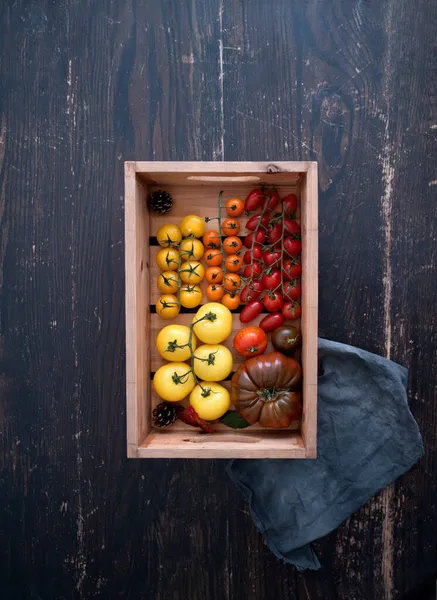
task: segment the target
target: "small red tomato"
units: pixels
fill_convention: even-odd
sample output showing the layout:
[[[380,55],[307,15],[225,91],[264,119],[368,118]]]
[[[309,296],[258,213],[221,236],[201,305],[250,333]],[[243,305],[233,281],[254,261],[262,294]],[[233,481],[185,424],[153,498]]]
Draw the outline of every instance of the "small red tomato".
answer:
[[[257,214],[252,216],[247,222],[246,224],[246,228],[250,231],[255,231],[256,227],[257,227],[259,222],[261,222],[260,228],[262,228],[262,226],[267,227],[269,222],[269,216],[266,212],[261,219],[261,214]]]
[[[263,318],[258,326],[266,332],[272,331],[284,323],[284,316],[279,312],[277,312],[266,316]]]
[[[287,302],[283,305],[282,309],[282,313],[286,320],[294,320],[300,318],[302,313],[301,305],[298,302],[292,301],[291,302]]]
[[[274,290],[280,286],[281,282],[281,275],[279,269],[273,269],[269,268],[264,274],[262,278],[262,284],[266,290]]]
[[[293,256],[299,255],[301,252],[301,241],[299,240],[294,239],[290,236],[285,238],[284,243],[284,249],[287,253],[288,255]]]
[[[262,312],[263,306],[262,302],[258,300],[253,300],[245,306],[240,314],[240,321],[243,323],[248,323],[254,319]]]
[[[265,265],[269,267],[269,266],[276,265],[278,268],[281,257],[281,252],[277,250],[268,250],[263,253],[263,258]]]
[[[263,191],[257,188],[251,191],[247,197],[244,204],[245,209],[246,213],[252,212],[260,208],[263,202],[265,197]]]
[[[265,191],[265,195],[266,199],[263,205],[263,206],[267,205],[268,209],[272,210],[273,209],[277,206],[280,201],[280,198],[278,193],[275,188],[271,187],[273,188],[268,189]]]
[[[284,297],[289,300],[299,300],[301,293],[301,286],[299,282],[295,279],[294,279],[286,283],[283,288]]]
[[[236,351],[241,355],[245,357],[257,356],[263,353],[267,349],[268,339],[266,334],[263,330],[256,326],[249,326],[241,329],[234,338],[233,344]]]
[[[262,268],[259,263],[256,262],[251,265],[247,265],[245,268],[243,272],[243,276],[246,278],[257,278],[261,275],[263,271]]]
[[[263,254],[260,246],[256,244],[255,243],[252,254],[252,250],[248,250],[244,253],[243,257],[243,261],[245,264],[249,264],[253,262],[262,258]],[[252,259],[252,255],[253,253],[253,258]]]
[[[269,229],[268,234],[269,244],[274,245],[278,242],[279,242],[281,238],[283,233],[283,229],[282,224],[281,222],[277,222],[273,227]]]
[[[293,217],[296,211],[297,205],[297,199],[296,195],[292,193],[287,196],[283,199],[283,203],[285,210],[285,212],[288,216]]]
[[[269,312],[275,312],[280,311],[283,305],[283,295],[279,292],[272,292],[270,291],[267,295],[263,297],[263,301],[265,309]]]
[[[292,258],[289,258],[283,261],[283,276],[285,281],[289,281],[289,280],[300,277],[302,272],[302,269],[300,261],[300,257],[296,257]]]
[[[256,233],[255,239],[255,243],[262,244],[265,242],[266,236],[263,230],[258,230]],[[251,248],[253,240],[254,234],[254,232],[252,232],[246,236],[244,240],[244,244],[247,248]]]
[[[301,237],[301,229],[299,224],[294,220],[286,216],[284,218],[284,232],[289,235],[290,235],[295,239],[300,239]]]
[[[264,289],[260,281],[253,281],[249,284],[245,285],[241,291],[240,295],[241,303],[245,304],[251,301],[259,298],[261,294]]]

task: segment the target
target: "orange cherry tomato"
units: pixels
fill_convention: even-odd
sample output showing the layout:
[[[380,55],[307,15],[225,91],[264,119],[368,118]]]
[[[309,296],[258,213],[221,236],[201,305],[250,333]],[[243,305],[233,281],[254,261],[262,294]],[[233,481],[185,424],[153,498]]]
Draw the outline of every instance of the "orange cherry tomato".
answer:
[[[231,217],[237,217],[243,214],[244,208],[244,203],[238,198],[233,198],[226,203],[226,210],[227,214]]]
[[[225,262],[226,270],[233,273],[238,272],[241,268],[243,261],[241,257],[237,255],[228,255]]]
[[[219,249],[209,249],[205,252],[204,257],[204,259],[205,263],[209,266],[217,266],[221,264],[222,262],[222,255]]]
[[[223,235],[228,236],[233,236],[238,235],[238,234],[240,230],[240,224],[238,220],[236,219],[228,218],[230,219],[225,219],[222,223],[222,231]]]
[[[210,283],[213,283],[218,284],[222,283],[224,276],[224,272],[222,268],[223,267],[215,266],[211,266],[206,269],[205,276],[206,280]]]
[[[206,291],[207,298],[212,301],[213,301],[217,302],[221,300],[224,295],[225,292],[222,285],[214,284],[216,283],[212,283],[207,286]]]
[[[216,249],[220,248],[220,237],[218,231],[212,230],[214,231],[207,231],[203,236],[203,243],[205,247],[205,248]]]
[[[226,293],[222,298],[222,304],[226,306],[229,310],[234,310],[239,307],[240,303],[240,298],[238,295],[231,293]]]
[[[224,239],[223,244],[223,249],[225,253],[230,254],[234,254],[240,251],[242,247],[242,242],[240,238],[236,236],[229,236]]]
[[[224,285],[225,289],[232,292],[236,292],[239,290],[241,283],[241,279],[239,275],[231,272],[231,273],[226,274],[225,278],[224,279]]]

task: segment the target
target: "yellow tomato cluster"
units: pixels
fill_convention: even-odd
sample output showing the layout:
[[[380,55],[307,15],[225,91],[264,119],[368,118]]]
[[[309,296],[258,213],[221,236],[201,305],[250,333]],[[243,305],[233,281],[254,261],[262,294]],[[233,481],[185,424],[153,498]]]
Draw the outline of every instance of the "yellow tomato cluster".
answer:
[[[205,271],[200,261],[204,253],[204,246],[198,238],[203,236],[205,229],[204,220],[198,215],[188,215],[182,219],[179,227],[173,224],[162,225],[157,232],[157,240],[162,249],[157,253],[156,262],[162,272],[158,277],[157,285],[161,295],[156,304],[156,311],[162,318],[171,319],[178,315],[181,306],[188,308],[194,308],[202,302],[202,292],[198,284],[202,281]]]
[[[169,402],[177,402],[189,396],[189,401],[201,419],[214,420],[219,418],[230,408],[230,396],[228,390],[218,383],[228,377],[232,370],[233,360],[230,350],[221,344],[232,332],[232,315],[226,307],[218,303],[208,303],[200,308],[194,317],[190,327],[173,324],[165,327],[157,334],[156,345],[159,354],[168,362],[156,371],[153,381],[154,388],[159,397]],[[191,366],[184,361],[191,359]]]

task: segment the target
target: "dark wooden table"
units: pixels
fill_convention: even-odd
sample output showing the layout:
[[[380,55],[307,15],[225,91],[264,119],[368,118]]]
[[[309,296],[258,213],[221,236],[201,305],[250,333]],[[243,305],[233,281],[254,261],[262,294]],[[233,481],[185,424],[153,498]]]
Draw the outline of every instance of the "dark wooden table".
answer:
[[[3,0],[0,9],[0,245],[1,593],[1,599],[143,598],[147,600],[270,600],[393,600],[420,586],[434,571],[437,534],[436,277],[437,3],[432,0],[160,0]],[[239,494],[225,475],[223,461],[127,460],[125,446],[125,371],[123,162],[129,160],[318,160],[320,171],[320,335],[386,355],[410,368],[410,402],[426,443],[426,457],[408,474],[382,492],[316,547],[325,569],[302,573],[277,561],[263,543]]]

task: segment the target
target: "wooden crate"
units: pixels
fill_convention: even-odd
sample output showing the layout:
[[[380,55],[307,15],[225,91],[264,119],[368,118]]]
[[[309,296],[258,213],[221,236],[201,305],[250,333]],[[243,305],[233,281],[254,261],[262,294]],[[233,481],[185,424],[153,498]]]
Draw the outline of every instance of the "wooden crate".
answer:
[[[311,162],[148,162],[125,162],[126,349],[127,373],[127,452],[129,457],[139,458],[316,458],[317,412],[317,333],[318,303],[318,201],[317,164]],[[155,258],[158,249],[154,237],[159,226],[165,222],[179,224],[184,215],[216,216],[219,190],[224,190],[223,201],[236,196],[244,199],[251,189],[261,183],[276,185],[282,197],[293,191],[299,198],[299,217],[302,230],[302,317],[300,325],[303,338],[300,360],[303,368],[303,421],[292,423],[288,429],[272,430],[255,425],[243,430],[232,430],[220,424],[216,434],[206,435],[179,421],[166,430],[153,429],[151,412],[159,401],[151,384],[153,373],[164,362],[155,349],[156,332],[171,321],[164,321],[150,310],[158,298],[156,280],[158,273]],[[148,212],[146,201],[148,194],[156,188],[166,189],[173,197],[174,206],[169,214],[161,216]],[[231,349],[233,336],[241,327],[238,314],[233,314],[233,333],[225,343]],[[193,315],[181,313],[176,320],[182,324],[190,324]],[[236,368],[243,359],[233,351]],[[211,222],[206,229],[214,229],[216,222]],[[230,381],[223,384],[230,387]]]

